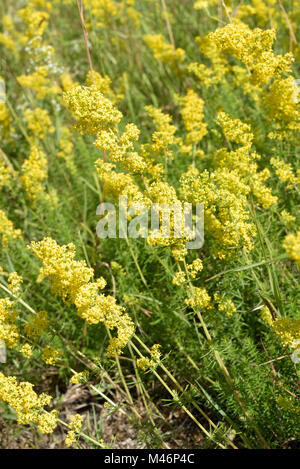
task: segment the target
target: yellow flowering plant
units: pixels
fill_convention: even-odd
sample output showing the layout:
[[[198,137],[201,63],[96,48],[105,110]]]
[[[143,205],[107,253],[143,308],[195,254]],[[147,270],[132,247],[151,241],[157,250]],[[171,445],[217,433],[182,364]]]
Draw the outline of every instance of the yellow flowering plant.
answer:
[[[113,448],[129,444],[136,448],[290,448],[299,443],[299,297],[298,280],[300,263],[299,200],[299,73],[299,9],[292,1],[258,0],[204,0],[188,2],[164,0],[61,0],[4,1],[0,31],[1,64],[0,97],[0,423],[16,444],[27,446],[29,439],[38,447]],[[111,425],[113,420],[132,433],[129,439]],[[114,234],[97,230],[104,224],[115,227]],[[201,223],[201,243],[192,243]],[[191,207],[189,230],[186,207]],[[0,447],[8,444],[0,434]]]

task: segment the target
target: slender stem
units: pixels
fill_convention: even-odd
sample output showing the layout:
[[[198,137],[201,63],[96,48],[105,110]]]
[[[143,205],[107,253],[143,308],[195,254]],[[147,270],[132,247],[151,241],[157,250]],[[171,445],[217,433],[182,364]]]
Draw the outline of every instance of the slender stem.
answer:
[[[297,45],[297,41],[293,28],[292,24],[284,7],[281,1],[282,0],[278,0],[279,5],[283,13],[283,15],[287,24],[287,26],[289,30],[290,38],[290,52],[292,52],[293,48],[293,42],[296,46]]]
[[[168,32],[170,41],[172,45],[174,50],[175,50],[175,43],[173,34],[171,25],[169,19],[168,13],[166,5],[165,0],[161,0],[162,7],[164,12],[165,19]]]
[[[83,33],[84,41],[86,49],[87,57],[88,59],[91,76],[92,81],[95,86],[94,74],[93,72],[93,68],[88,42],[88,35],[84,19],[83,10],[83,5],[82,0],[77,0],[77,5]]]

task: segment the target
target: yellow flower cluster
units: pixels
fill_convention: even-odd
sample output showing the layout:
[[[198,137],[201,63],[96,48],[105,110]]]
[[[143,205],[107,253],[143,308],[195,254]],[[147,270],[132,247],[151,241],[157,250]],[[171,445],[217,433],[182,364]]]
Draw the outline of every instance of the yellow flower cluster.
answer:
[[[116,94],[111,88],[111,81],[110,77],[106,75],[102,76],[102,75],[95,71],[93,71],[93,76],[92,76],[90,71],[89,71],[86,78],[86,82],[87,86],[92,86],[94,85],[97,89],[97,90],[114,103],[118,102],[121,97],[118,93]]]
[[[8,287],[12,293],[17,294],[20,292],[21,284],[23,282],[23,278],[15,272],[12,272],[9,274],[8,281],[9,282]]]
[[[272,326],[274,321],[271,313],[268,307],[267,306],[263,306],[261,309],[261,319],[265,322],[271,326]]]
[[[287,346],[297,349],[299,345],[300,341],[300,319],[295,320],[287,317],[282,319],[278,318],[274,319],[269,309],[265,305],[261,310],[261,317],[273,330],[279,337],[282,343]]]
[[[4,211],[0,209],[0,233],[3,245],[7,246],[10,240],[13,239],[22,239],[22,234],[20,229],[15,229],[11,220],[8,219]]]
[[[227,151],[223,149],[216,152],[215,160],[218,166],[222,167],[231,168],[237,175],[242,183],[250,189],[264,208],[268,208],[277,202],[277,197],[272,195],[271,190],[265,185],[265,181],[270,177],[270,171],[266,168],[259,172],[255,159],[260,159],[260,156],[255,152],[251,152],[252,143],[254,136],[249,126],[236,119],[231,119],[225,112],[219,112],[217,121],[222,127],[223,132],[228,141],[243,145],[234,151]]]
[[[11,17],[7,15],[3,15],[2,18],[2,23],[4,28],[5,28],[3,33],[0,33],[0,42],[3,46],[11,51],[15,52],[16,46],[15,41],[13,35],[14,31],[14,27],[13,22]]]
[[[295,341],[300,339],[300,319],[294,320],[291,318],[286,318],[282,319],[277,319],[273,322],[272,327],[275,333],[279,336],[281,340],[285,345],[292,346]]]
[[[256,16],[256,21],[259,26],[264,27],[268,24],[272,24],[275,29],[277,25],[276,12],[274,5],[277,3],[276,0],[250,0],[253,6],[244,4],[240,5],[238,10],[237,17],[238,18],[248,17],[254,15]]]
[[[65,103],[76,119],[75,127],[80,133],[97,134],[104,130],[108,130],[114,127],[118,123],[120,122],[122,115],[104,95],[98,90],[96,86],[87,87],[77,86],[64,93],[63,97]]]
[[[275,172],[278,177],[282,182],[287,183],[287,188],[292,190],[295,186],[300,184],[300,170],[296,177],[293,171],[292,165],[290,163],[286,163],[278,157],[273,157],[270,161],[271,165],[275,168]]]
[[[223,296],[218,293],[214,294],[214,299],[217,303],[218,305],[218,310],[221,312],[225,312],[226,315],[231,316],[236,312],[236,308],[232,300],[224,298]]]
[[[211,249],[211,252],[221,259],[231,254],[242,245],[247,252],[253,248],[252,238],[255,233],[254,225],[249,222],[250,215],[248,209],[248,205],[246,196],[249,191],[249,187],[241,179],[239,175],[236,171],[229,171],[226,167],[218,169],[210,173],[206,170],[201,173],[193,165],[188,171],[181,176],[180,181],[181,185],[180,189],[183,199],[193,204],[204,203],[205,228],[209,234],[214,240],[214,245]]]
[[[195,259],[191,264],[187,265],[187,269],[190,277],[193,279],[196,277],[197,273],[203,270],[203,264],[201,260],[202,259]]]
[[[78,435],[80,432],[82,426],[83,418],[80,414],[76,414],[72,417],[71,421],[68,426],[70,430],[68,432],[65,441],[65,443],[68,447],[75,443]]]
[[[137,367],[143,370],[144,371],[150,367],[155,368],[158,364],[160,360],[161,356],[160,347],[162,347],[158,344],[154,344],[151,348],[150,352],[151,358],[146,357],[142,357],[137,359]]]
[[[276,34],[275,30],[262,30],[258,28],[251,30],[248,25],[236,19],[224,27],[220,28],[209,34],[209,38],[223,51],[232,55],[248,67],[250,74],[250,79],[254,84],[261,85],[268,83],[272,77],[280,77],[281,72],[291,72],[291,63],[293,59],[292,54],[287,54],[283,56],[279,55],[274,55],[272,48]]]
[[[117,172],[115,171],[116,165],[109,163],[104,162],[100,158],[95,162],[97,173],[99,178],[105,185],[105,189],[112,197],[118,198],[121,194],[127,197],[128,208],[129,207],[134,204],[143,203],[148,206],[149,202],[140,190],[138,185],[134,181],[133,177],[129,173]]]
[[[10,187],[11,185],[12,180],[15,175],[15,174],[14,170],[7,166],[6,163],[1,160],[0,161],[0,190],[4,187]]]
[[[203,37],[196,37],[195,42],[199,45],[201,53],[204,55],[205,59],[208,59],[210,63],[209,67],[203,63],[192,62],[188,67],[188,71],[194,74],[201,83],[207,88],[220,82],[221,82],[226,73],[229,71],[229,66],[226,60],[225,55],[217,46],[214,41],[212,41],[208,35]]]
[[[175,73],[179,73],[181,69],[182,65],[181,65],[185,58],[185,51],[180,48],[175,49],[172,45],[165,42],[162,34],[156,34],[152,35],[148,34],[143,36],[143,38],[149,48],[153,51],[154,57],[158,60],[171,67]]]
[[[27,109],[25,112],[25,116],[27,121],[28,129],[32,132],[34,136],[40,139],[44,139],[47,133],[52,133],[56,130],[52,124],[48,111],[39,107],[32,110]]]
[[[291,225],[292,223],[296,221],[296,217],[295,217],[288,212],[289,211],[284,210],[280,213],[280,217],[283,223],[287,226]]]
[[[281,140],[284,138],[290,138],[299,132],[300,128],[300,112],[298,108],[298,102],[297,95],[299,90],[295,83],[295,79],[292,75],[287,78],[280,78],[275,80],[270,86],[268,90],[263,93],[262,101],[267,113],[267,115],[270,121],[275,121],[277,130],[269,134],[269,138],[277,138]]]
[[[11,133],[12,129],[11,125],[12,119],[6,106],[4,102],[0,102],[0,134],[3,139],[4,139],[8,138],[10,133]]]
[[[19,327],[15,323],[19,315],[16,308],[16,301],[13,301],[8,298],[0,298],[0,341],[3,341],[8,348],[13,348],[17,346],[19,342],[20,333]],[[23,280],[22,277],[17,274],[17,272],[11,272],[8,277],[8,288],[14,295],[18,295],[20,290],[20,286]]]
[[[121,1],[111,0],[88,0],[86,7],[90,11],[91,17],[98,27],[101,28],[105,26],[111,27],[116,21],[120,21],[122,23],[127,23],[131,18],[130,27],[132,24],[136,27],[138,27],[140,23],[140,13],[134,8],[135,0],[125,0]]]
[[[172,119],[170,115],[162,112],[161,110],[156,108],[153,106],[146,106],[145,109],[149,117],[152,119],[155,126],[155,131],[152,135],[152,143],[143,145],[142,150],[143,155],[150,157],[151,155],[160,156],[173,159],[173,154],[169,147],[173,145],[180,144],[182,140],[178,137],[174,137],[177,130],[177,127],[171,124]]]
[[[44,393],[37,395],[33,389],[33,385],[28,382],[20,382],[18,385],[16,377],[7,377],[0,371],[0,400],[9,404],[17,414],[18,423],[25,425],[31,423],[37,423],[39,430],[43,433],[52,433],[57,425],[57,419],[58,413],[55,409],[51,413],[45,412],[44,407],[49,405],[51,401],[51,397]]]
[[[49,325],[49,322],[46,311],[41,311],[36,314],[37,315],[32,316],[28,322],[24,327],[24,331],[26,335],[30,338],[34,340],[37,340],[43,333],[43,332],[47,330]]]
[[[32,349],[31,345],[27,343],[25,344],[21,347],[20,352],[25,358],[29,358],[31,357],[33,352]]]
[[[184,272],[182,271],[177,271],[172,280],[172,284],[179,286],[185,283],[186,281],[186,277]]]
[[[76,167],[74,159],[73,148],[74,150],[74,145],[71,138],[71,132],[69,128],[65,126],[61,126],[61,134],[59,151],[57,155],[60,159],[61,158],[65,161],[67,168],[71,171],[69,172],[73,173],[76,171]]]
[[[88,371],[84,371],[82,372],[76,373],[71,377],[70,382],[73,384],[77,384],[82,383],[87,381],[89,374],[89,372]]]
[[[185,299],[185,303],[190,307],[194,309],[208,309],[206,310],[212,309],[211,297],[210,296],[207,291],[204,287],[196,287],[194,286],[189,289],[189,298]]]
[[[163,209],[156,212],[160,221],[159,229],[151,231],[147,239],[148,244],[155,246],[168,246],[172,247],[172,253],[175,259],[186,256],[187,251],[185,247],[185,243],[189,238],[186,233],[182,234],[184,232],[185,224],[183,213],[183,204],[178,198],[174,187],[170,185],[164,180],[159,180],[154,182],[147,188],[147,192],[152,203],[157,204],[161,207],[167,207],[165,211]],[[171,222],[164,225],[163,221],[166,215]]]
[[[42,355],[41,357],[44,362],[49,365],[55,365],[60,355],[60,352],[58,351],[53,347],[48,345],[43,350]]]
[[[246,146],[251,145],[254,137],[252,132],[251,134],[251,128],[249,125],[242,122],[238,119],[233,119],[229,117],[229,115],[224,112],[219,112],[217,118],[217,122],[222,126],[222,130],[226,139],[230,142],[234,142],[238,144],[244,145]]]
[[[123,346],[124,348],[135,330],[131,319],[124,311],[123,307],[117,305],[115,298],[98,293],[99,288],[103,288],[105,284],[101,278],[93,282],[90,282],[94,275],[93,269],[87,267],[85,261],[75,261],[75,247],[72,243],[67,245],[59,246],[56,241],[50,238],[45,238],[39,242],[32,242],[29,248],[38,258],[42,263],[42,268],[40,270],[40,279],[45,277],[49,279],[53,293],[60,295],[65,303],[75,305],[79,316],[86,320],[90,324],[104,323],[108,329],[118,328],[117,337],[111,338],[107,353],[110,357],[116,353],[121,353]]]
[[[143,173],[145,170],[150,171],[150,162],[145,161],[144,157],[138,154],[134,149],[134,142],[138,140],[140,132],[136,125],[132,124],[127,124],[124,132],[120,136],[116,127],[122,117],[122,113],[115,108],[112,102],[103,95],[99,90],[99,88],[106,92],[108,84],[103,85],[103,80],[99,86],[100,75],[96,75],[96,84],[89,87],[75,87],[63,95],[66,104],[77,120],[74,127],[82,133],[96,134],[97,138],[95,144],[99,149],[109,152],[110,159],[114,162],[121,162],[124,167],[133,173]],[[114,195],[119,195],[122,190],[119,186],[126,187],[127,193],[129,193],[137,195],[139,191],[132,180],[128,186],[128,180],[129,176],[122,173],[117,174],[114,170],[115,166],[111,164],[103,163],[103,160],[97,160],[96,165],[99,176],[107,186],[112,186],[111,189]],[[88,75],[88,82],[92,79]]]
[[[46,11],[40,11],[34,8],[34,4],[31,2],[29,2],[29,5],[25,8],[18,11],[18,15],[22,18],[26,26],[26,29],[23,34],[22,41],[20,41],[24,44],[28,43],[29,41],[38,36],[42,37],[48,25],[49,15]]]
[[[74,82],[70,74],[66,72],[63,72],[60,77],[61,83],[61,84],[63,91],[68,91],[74,87],[78,86],[79,84],[76,82]]]
[[[296,261],[299,266],[300,266],[300,230],[298,230],[297,234],[288,234],[285,238],[283,244],[283,246],[286,251],[291,258]]]
[[[18,317],[18,313],[15,307],[15,302],[7,298],[0,298],[0,339],[5,343],[8,348],[13,348],[18,345],[19,341],[20,332],[18,326],[14,323]]]
[[[203,112],[204,106],[204,101],[198,96],[196,92],[191,89],[188,89],[186,95],[182,97],[175,95],[175,96],[178,101],[181,108],[180,112],[182,116],[185,128],[187,132],[186,137],[186,143],[189,147],[183,151],[187,152],[192,150],[192,145],[197,145],[207,133],[207,125],[203,121],[204,116]]]
[[[96,134],[97,138],[94,144],[100,149],[109,153],[109,157],[114,163],[106,163],[101,158],[97,160],[95,164],[99,178],[105,185],[106,192],[115,197],[122,195],[127,196],[129,207],[134,204],[136,208],[142,204],[148,207],[151,202],[158,203],[177,204],[178,208],[182,212],[182,205],[176,195],[175,189],[166,182],[160,179],[163,168],[161,164],[153,164],[153,153],[164,153],[170,156],[169,145],[179,143],[181,140],[174,138],[175,127],[170,124],[170,117],[159,110],[149,106],[147,110],[153,117],[156,129],[152,137],[152,143],[141,145],[140,154],[135,151],[134,142],[138,140],[140,132],[135,124],[127,124],[124,132],[120,134],[117,127],[122,115],[105,96],[98,91],[95,86],[73,88],[64,95],[66,104],[77,119],[75,126],[81,133]],[[184,105],[187,120],[190,113],[190,121],[197,115],[197,122],[188,124],[190,130],[191,138],[200,138],[198,134],[203,133],[202,113],[203,103],[200,98],[192,100],[198,107],[192,116],[192,104],[187,96]],[[149,244],[176,247],[178,256],[186,254],[184,243],[182,239],[178,239],[174,232],[174,213],[170,235],[166,237],[162,234],[148,237],[147,240]],[[145,187],[144,194],[132,178],[134,174],[142,174]],[[115,172],[115,163],[119,163],[132,174],[121,172]],[[150,178],[144,178],[145,173],[149,174]]]
[[[197,0],[194,4],[194,6],[193,4],[194,9],[199,10],[206,9],[209,5],[210,2],[207,0]]]
[[[56,95],[61,92],[61,88],[57,84],[53,83],[52,79],[49,76],[49,70],[44,65],[37,68],[33,73],[25,75],[21,75],[17,77],[17,80],[22,87],[33,89],[36,93],[36,98],[42,99],[47,96],[51,96]]]
[[[134,144],[133,142],[138,140],[140,132],[135,124],[127,124],[124,133],[120,136],[112,129],[100,131],[95,142],[96,147],[105,151],[109,151],[109,155],[112,162],[121,162],[124,167],[134,173],[143,173],[146,167],[146,163],[143,158],[138,153],[134,151]]]
[[[31,144],[29,158],[22,163],[20,180],[26,192],[27,197],[33,206],[34,206],[37,200],[44,200],[49,201],[51,205],[55,206],[58,202],[56,193],[54,190],[47,194],[44,185],[44,184],[47,179],[47,171],[48,165],[45,153],[41,151],[37,145]]]

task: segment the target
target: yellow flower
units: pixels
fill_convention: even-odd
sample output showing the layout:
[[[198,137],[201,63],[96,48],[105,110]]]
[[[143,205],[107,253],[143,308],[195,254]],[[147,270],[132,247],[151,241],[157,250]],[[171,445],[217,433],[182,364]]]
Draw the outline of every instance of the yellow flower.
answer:
[[[207,8],[209,3],[208,0],[197,0],[194,4],[194,9],[199,10],[205,9]]]
[[[22,277],[15,272],[11,272],[13,273],[10,273],[8,279],[9,283],[8,288],[15,294],[19,293],[21,285],[21,284],[23,281]]]
[[[189,290],[190,297],[185,300],[185,303],[192,308],[211,309],[212,309],[211,298],[208,294],[206,289],[203,287],[196,287],[192,286]]]
[[[25,188],[26,194],[33,207],[38,200],[44,200],[49,202],[52,207],[56,206],[58,202],[56,192],[54,189],[47,194],[44,185],[45,181],[47,180],[48,164],[45,153],[41,151],[37,145],[32,144],[30,148],[30,153],[28,159],[26,159],[22,165],[20,179],[23,186]]]
[[[159,349],[161,346],[158,344],[154,344],[151,349],[150,351],[151,359],[147,357],[142,357],[137,359],[137,367],[143,370],[144,371],[148,368],[150,367],[155,368],[158,364],[159,361],[161,357],[161,353]]]
[[[71,131],[66,126],[62,126],[61,131],[60,145],[60,149],[57,155],[60,159],[61,158],[65,161],[66,165],[71,172],[73,173],[76,171],[76,167],[74,159],[74,145],[71,139]]]
[[[203,264],[201,260],[202,259],[196,259],[189,265],[187,265],[187,269],[189,273],[189,274],[192,279],[196,277],[197,273],[203,270]]]
[[[296,217],[292,216],[288,211],[284,210],[280,213],[280,217],[283,223],[288,226],[294,222],[296,221]]]
[[[46,346],[43,350],[42,355],[41,357],[44,362],[49,365],[55,365],[60,355],[60,352],[55,349],[54,347],[50,346]]]
[[[66,446],[70,446],[74,443],[75,443],[82,426],[83,416],[79,415],[80,414],[76,414],[72,417],[71,421],[68,426],[70,430],[68,432],[65,441]]]
[[[40,271],[40,278],[48,278],[52,285],[52,291],[60,296],[66,303],[75,305],[79,316],[86,320],[90,324],[104,323],[108,329],[112,329],[117,328],[118,332],[117,337],[111,339],[107,352],[110,357],[117,353],[121,353],[121,349],[127,344],[134,331],[134,327],[131,319],[124,311],[123,307],[117,305],[115,298],[98,293],[99,287],[103,287],[103,281],[99,282],[92,282],[94,274],[93,269],[87,267],[85,261],[78,261],[74,260],[75,254],[75,246],[71,244],[60,246],[52,238],[45,238],[39,242],[32,242],[29,248],[40,260],[43,265]]]
[[[31,40],[37,36],[42,36],[44,32],[48,25],[49,16],[48,12],[36,10],[32,4],[26,8],[18,10],[18,14],[23,20],[27,27],[24,33],[23,42],[25,43]]]
[[[12,222],[8,219],[4,211],[0,209],[0,234],[2,238],[2,242],[4,246],[7,246],[8,244],[11,239],[22,239],[21,229],[15,229]]]
[[[88,371],[84,371],[82,372],[76,373],[71,377],[70,382],[73,384],[78,384],[84,382],[88,379],[88,375],[89,375]]]
[[[226,315],[230,316],[234,313],[236,312],[236,308],[232,300],[224,298],[220,294],[216,293],[215,295],[214,293],[214,299],[218,304],[218,310],[222,312],[225,312]]]
[[[21,75],[17,77],[17,81],[23,86],[35,90],[37,98],[42,99],[48,95],[52,96],[62,92],[59,86],[55,84],[53,84],[52,80],[49,76],[49,72],[46,66],[40,66],[31,74],[25,75]]]
[[[182,271],[176,273],[172,280],[172,284],[179,286],[186,282],[186,280],[185,273]]]
[[[52,411],[50,415],[43,409],[51,403],[51,397],[44,393],[37,395],[33,389],[33,385],[28,382],[20,382],[18,385],[16,377],[7,377],[2,373],[0,371],[0,400],[6,402],[14,409],[17,414],[18,423],[25,425],[31,423],[38,423],[40,430],[44,433],[52,433],[57,424],[57,411]]]
[[[31,348],[30,344],[26,343],[27,344],[24,344],[20,350],[20,352],[24,357],[29,358],[32,356],[32,346]]]
[[[115,125],[120,122],[122,115],[104,95],[94,86],[87,87],[77,86],[64,93],[63,97],[65,103],[76,119],[75,126],[80,133],[97,134],[101,131],[110,129]]]
[[[24,327],[24,331],[27,336],[34,340],[36,340],[41,336],[44,331],[46,331],[49,325],[49,321],[47,317],[47,313],[44,311],[40,311],[35,315],[31,317],[29,321]]]
[[[172,45],[165,42],[163,36],[160,34],[152,35],[148,34],[143,36],[143,38],[147,45],[153,52],[154,56],[157,60],[161,61],[172,68],[177,74],[180,69],[180,64],[184,61],[185,57],[185,53],[183,49],[179,48],[175,50]]]
[[[223,112],[219,112],[217,117],[217,121],[222,127],[224,135],[228,141],[248,146],[249,145],[251,146],[254,136],[251,132],[251,127],[248,125],[242,122],[238,119],[231,119],[227,113]]]
[[[223,27],[219,28],[208,35],[209,39],[215,42],[219,49],[234,56],[248,67],[249,72],[251,72],[250,79],[254,84],[261,85],[268,83],[274,76],[279,78],[282,72],[290,72],[293,59],[292,54],[287,54],[283,56],[279,55],[274,55],[272,48],[276,34],[274,29],[270,30],[262,30],[258,28],[251,30],[248,25],[237,19]]]
[[[11,124],[12,120],[12,117],[11,117],[7,108],[4,102],[0,102],[0,135],[1,135],[3,139],[8,138],[10,133],[12,130]],[[3,165],[2,161],[1,163],[1,167]],[[1,173],[4,170],[1,170],[0,175]]]
[[[74,87],[79,85],[78,84],[77,82],[73,82],[71,75],[69,73],[63,72],[60,78],[61,79],[62,87],[64,91],[68,91]]]
[[[38,429],[44,434],[48,434],[53,433],[53,432],[56,427],[58,423],[58,411],[53,409],[50,413],[46,412],[44,412],[39,416],[38,421]]]
[[[52,124],[48,111],[39,107],[32,110],[26,110],[25,113],[28,125],[28,129],[38,138],[41,139],[45,138],[47,133],[52,133],[56,130]]]
[[[18,316],[18,311],[17,313],[15,302],[7,298],[0,298],[0,339],[5,343],[8,348],[13,348],[17,346],[19,342],[19,338],[20,334],[19,328],[14,323]]]
[[[286,318],[282,319],[277,319],[273,322],[272,326],[274,331],[280,338],[282,342],[286,345],[292,346],[295,341],[300,339],[300,319],[294,320],[290,318]]]
[[[178,101],[181,108],[180,112],[182,116],[187,133],[186,138],[186,144],[198,144],[207,133],[207,125],[203,122],[204,116],[203,110],[204,108],[204,102],[192,89],[188,89],[186,95],[182,97],[175,95],[175,96]]]
[[[299,183],[298,177],[294,174],[292,166],[290,163],[286,163],[278,157],[273,157],[270,161],[271,165],[275,168],[275,172],[281,182],[288,183],[287,188],[289,189],[293,189],[295,185]]]
[[[296,261],[299,267],[300,267],[300,230],[298,230],[297,234],[288,234],[285,238],[283,244],[283,246],[286,251],[291,258]]]
[[[181,143],[181,139],[174,136],[177,130],[176,126],[172,125],[171,122],[172,119],[170,115],[162,112],[161,110],[156,108],[153,106],[146,106],[145,109],[149,117],[151,117],[155,126],[155,131],[152,136],[152,143],[150,144],[143,145],[142,148],[143,155],[149,157],[153,155],[166,157],[173,158],[172,151],[168,148],[172,145],[175,145]]]
[[[263,306],[263,308],[261,308],[261,317],[263,321],[264,321],[271,326],[272,326],[274,321],[271,313],[268,307],[267,306]]]

